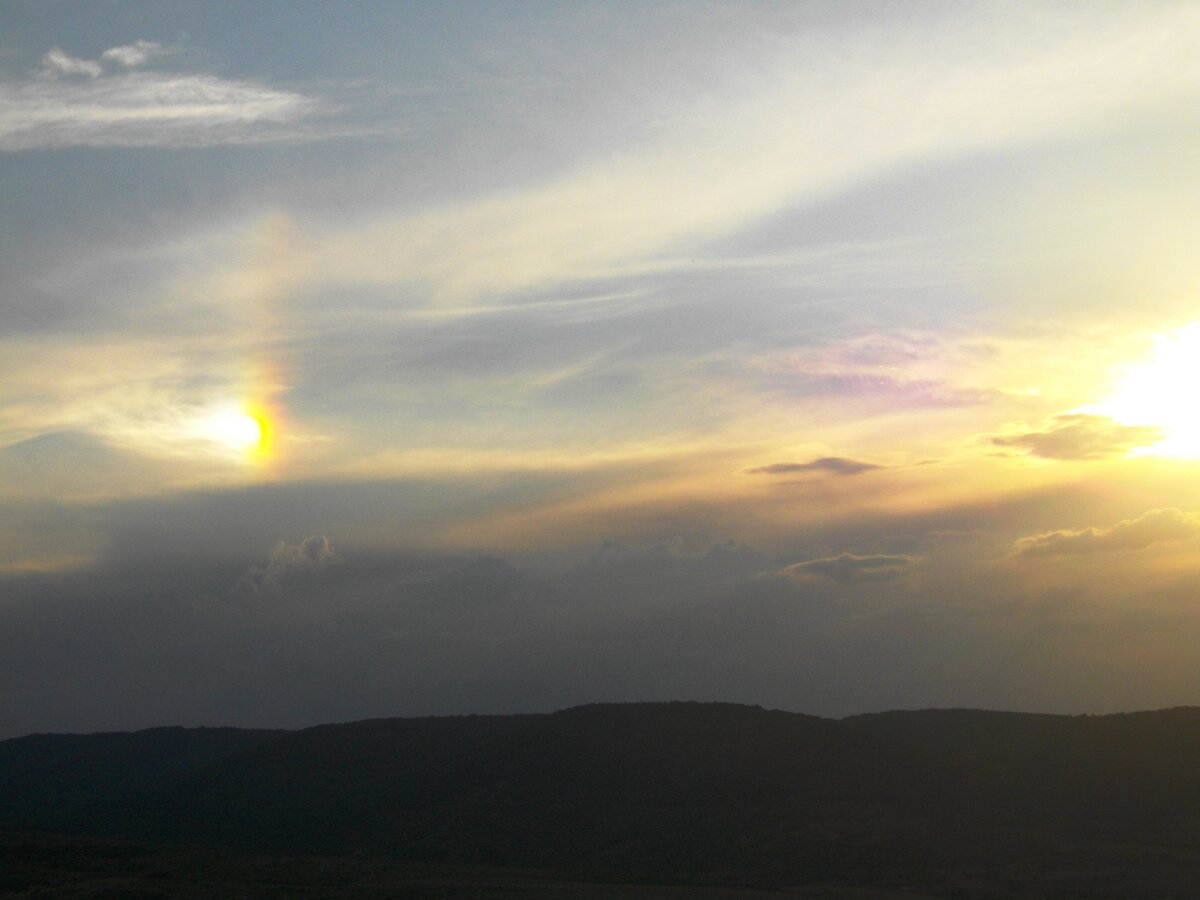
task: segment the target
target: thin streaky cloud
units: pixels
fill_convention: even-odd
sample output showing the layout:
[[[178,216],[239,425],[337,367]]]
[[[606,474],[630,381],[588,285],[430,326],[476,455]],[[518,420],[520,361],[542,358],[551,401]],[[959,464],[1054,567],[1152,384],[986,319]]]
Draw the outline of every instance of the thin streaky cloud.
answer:
[[[0,85],[0,149],[8,152],[76,146],[113,147],[156,146],[202,146],[226,143],[247,143],[262,138],[264,130],[298,120],[314,108],[315,101],[300,94],[251,82],[226,80],[206,75],[181,75],[139,72],[100,78],[85,83],[39,82]]]
[[[0,151],[14,152],[82,146],[101,147],[177,147],[256,143],[271,140],[309,140],[346,134],[344,122],[297,130],[297,124],[322,106],[315,97],[249,80],[227,79],[204,73],[140,70],[150,61],[173,54],[172,48],[141,39],[103,51],[98,60],[75,58],[55,46],[42,57],[40,68],[32,78],[0,82]]]
[[[99,62],[72,57],[57,47],[53,47],[42,57],[42,71],[49,75],[83,75],[93,79],[102,75],[103,69]]]

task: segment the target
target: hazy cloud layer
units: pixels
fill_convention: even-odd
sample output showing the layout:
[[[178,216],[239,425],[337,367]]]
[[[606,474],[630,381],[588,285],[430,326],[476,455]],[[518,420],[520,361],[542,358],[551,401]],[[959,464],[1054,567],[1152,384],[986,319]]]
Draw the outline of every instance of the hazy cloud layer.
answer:
[[[1152,445],[1163,437],[1163,432],[1156,427],[1122,425],[1105,416],[1089,414],[1065,414],[1054,417],[1044,429],[990,438],[995,446],[1019,448],[1037,457],[1062,460],[1090,460],[1124,455],[1135,449]]]
[[[868,575],[905,566],[907,557],[832,557],[819,577],[763,577],[771,558],[749,546],[721,543],[699,553],[608,545],[565,569],[539,574],[489,556],[437,557],[399,554],[343,554],[338,565],[321,565],[329,544],[321,539],[277,547],[268,563],[286,574],[248,602],[229,597],[227,569],[218,565],[93,570],[72,574],[5,577],[0,584],[0,738],[40,730],[126,729],[167,723],[290,727],[377,716],[548,710],[593,700],[722,699],[835,715],[901,706],[972,705],[1029,709],[1112,710],[1135,682],[1144,706],[1186,702],[1200,672],[1182,598],[1194,596],[1194,582],[1180,582],[1139,612],[1103,613],[1085,592],[1076,598],[1025,596],[1022,583],[981,585],[976,576],[934,587]],[[1154,646],[1162,665],[1149,672],[1137,647]]]
[[[1200,534],[1200,514],[1172,508],[1149,510],[1136,519],[1124,520],[1112,526],[1103,528],[1092,527],[1078,530],[1060,530],[1018,539],[1013,549],[1021,556],[1035,557],[1106,553],[1115,551],[1142,550],[1154,545],[1189,540]]]

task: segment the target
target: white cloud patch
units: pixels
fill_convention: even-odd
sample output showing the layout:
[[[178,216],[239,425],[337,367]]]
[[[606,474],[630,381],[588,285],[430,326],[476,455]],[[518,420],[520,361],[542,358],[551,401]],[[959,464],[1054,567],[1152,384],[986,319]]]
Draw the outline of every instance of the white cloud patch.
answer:
[[[105,61],[112,61],[123,67],[130,68],[143,65],[151,59],[164,55],[169,51],[158,43],[142,40],[136,40],[133,44],[114,47],[107,50],[102,54],[101,59]]]
[[[1142,550],[1154,545],[1181,542],[1195,538],[1200,532],[1200,514],[1182,511],[1175,508],[1162,508],[1148,511],[1136,519],[1122,521],[1108,528],[1091,527],[1079,530],[1059,530],[1020,539],[1013,544],[1017,555],[1025,557],[1059,556]]]
[[[116,65],[121,71],[106,72],[101,62],[77,59],[56,48],[46,54],[38,77],[21,82],[0,82],[0,150],[11,152],[75,146],[116,147],[158,146],[171,147],[237,144],[296,138],[296,131],[285,127],[315,110],[316,100],[297,93],[249,81],[230,80],[204,74],[128,71],[169,52],[156,43],[141,40],[105,51],[100,60]],[[83,75],[88,79],[60,77]]]
[[[52,75],[82,75],[92,78],[98,77],[102,74],[103,68],[98,62],[76,58],[67,54],[55,46],[42,57],[42,69],[45,74]]]

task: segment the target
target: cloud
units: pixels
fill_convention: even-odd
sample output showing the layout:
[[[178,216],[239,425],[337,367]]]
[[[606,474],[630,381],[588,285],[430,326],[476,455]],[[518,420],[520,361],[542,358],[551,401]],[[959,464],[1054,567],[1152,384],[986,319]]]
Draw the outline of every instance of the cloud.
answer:
[[[883,467],[879,465],[842,457],[821,457],[805,463],[777,463],[747,470],[752,474],[766,474],[770,475],[811,473],[823,473],[835,476],[852,476]]]
[[[818,576],[844,583],[884,580],[901,574],[914,563],[912,557],[900,555],[860,555],[843,553],[835,557],[812,559],[787,566],[778,573],[789,577],[802,579]]]
[[[76,59],[55,48],[44,56],[41,77],[19,82],[0,82],[0,150],[11,152],[74,146],[119,147],[151,146],[172,147],[235,144],[295,138],[298,134],[283,127],[313,112],[317,101],[298,93],[248,81],[230,80],[204,74],[157,72],[105,72],[100,62]],[[128,70],[168,51],[147,40],[105,51],[102,58]],[[58,75],[87,75],[89,80],[63,79]]]
[[[132,44],[110,48],[102,53],[101,60],[112,61],[124,67],[130,68],[143,65],[152,58],[164,55],[170,52],[157,43],[139,39]]]
[[[309,536],[299,543],[278,542],[272,550],[265,565],[255,565],[239,578],[231,591],[235,598],[249,600],[265,596],[278,597],[282,590],[285,580],[299,573],[319,571],[339,558],[326,536]]]
[[[810,204],[885,173],[968,154],[1110,128],[1116,112],[1152,104],[1160,110],[1200,89],[1200,66],[1180,30],[1194,27],[1195,10],[1179,10],[1120,25],[1083,16],[1031,41],[1019,33],[922,32],[920,44],[864,33],[853,43],[826,44],[812,35],[799,36],[783,53],[691,102],[675,102],[647,142],[597,159],[546,183],[457,204],[363,222],[354,229],[315,235],[314,278],[370,284],[417,282],[445,301],[481,298],[547,284],[640,271],[657,258],[676,259],[693,244],[733,233],[750,222],[800,204]],[[967,55],[960,47],[977,40],[983,50]]]
[[[55,46],[42,57],[42,71],[50,75],[84,75],[91,78],[97,78],[102,74],[103,68],[98,62],[72,57]]]
[[[1105,416],[1089,414],[1065,414],[1054,417],[1047,426],[1039,430],[992,437],[991,441],[995,446],[1019,448],[1036,457],[1064,460],[1086,460],[1125,455],[1134,449],[1154,444],[1163,437],[1163,431],[1152,426],[1134,426],[1122,425]]]
[[[1200,534],[1200,514],[1182,511],[1175,508],[1162,508],[1148,511],[1136,519],[1122,521],[1108,528],[1091,527],[1079,530],[1060,530],[1018,539],[1014,545],[1015,553],[1024,557],[1077,555],[1129,550],[1141,550],[1156,544],[1171,543],[1189,540]]]

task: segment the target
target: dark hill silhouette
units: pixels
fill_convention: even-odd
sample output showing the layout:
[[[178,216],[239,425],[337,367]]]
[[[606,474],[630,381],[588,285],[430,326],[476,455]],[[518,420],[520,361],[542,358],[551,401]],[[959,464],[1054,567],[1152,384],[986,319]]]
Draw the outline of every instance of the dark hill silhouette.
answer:
[[[1003,813],[1030,828],[1039,821],[1043,828],[1083,836],[1122,839],[1153,836],[1156,840],[1194,845],[1200,837],[1200,766],[1187,763],[1200,758],[1200,709],[1191,707],[1104,716],[1065,716],[1005,713],[976,710],[935,710],[881,713],[842,720],[848,724],[955,767],[966,781],[974,803]]]
[[[121,809],[134,798],[160,785],[167,789],[178,777],[202,769],[218,760],[242,753],[287,732],[228,728],[197,728],[165,727],[131,733],[63,734],[39,734],[0,742],[0,827],[84,832],[112,830],[101,825],[115,821]]]
[[[884,713],[839,721],[731,704],[666,703],[584,706],[549,715],[479,716],[374,720],[287,732],[163,729],[124,734],[28,737],[0,743],[0,828],[214,845],[257,853],[300,852],[448,866],[508,866],[552,871],[578,878],[673,883],[950,885],[963,896],[1023,896],[1021,884],[1054,896],[1121,896],[1103,891],[1163,885],[1161,896],[1179,896],[1178,885],[1200,882],[1200,709],[1183,709],[1118,716],[1066,717],[959,710]],[[1069,892],[1047,873],[1075,871]],[[979,892],[1002,881],[1008,894]]]

